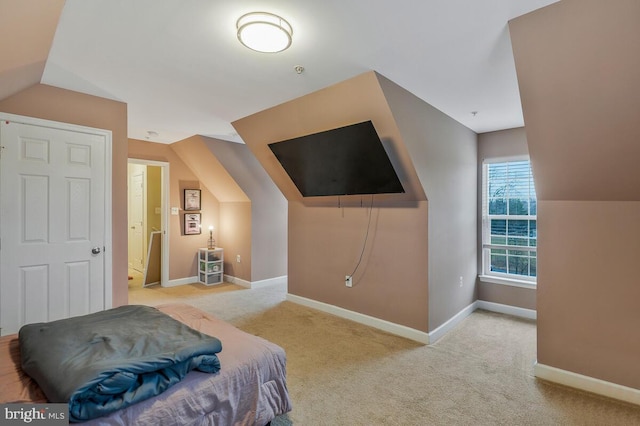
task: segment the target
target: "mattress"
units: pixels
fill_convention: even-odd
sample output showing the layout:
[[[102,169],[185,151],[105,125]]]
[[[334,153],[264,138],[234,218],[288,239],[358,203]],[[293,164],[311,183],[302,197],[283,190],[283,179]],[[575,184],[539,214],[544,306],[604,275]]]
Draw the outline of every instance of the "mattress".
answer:
[[[292,410],[286,384],[286,355],[281,347],[257,336],[250,335],[215,317],[186,304],[158,305],[158,309],[193,328],[220,339],[224,348],[218,355],[221,365],[220,371],[215,374],[192,371],[179,383],[157,396],[115,412],[108,416],[82,423],[88,425],[110,424],[119,425],[249,425],[264,426],[277,416]],[[0,402],[47,402],[38,385],[20,370],[19,347],[16,334],[0,338],[0,381],[3,385],[0,389]]]

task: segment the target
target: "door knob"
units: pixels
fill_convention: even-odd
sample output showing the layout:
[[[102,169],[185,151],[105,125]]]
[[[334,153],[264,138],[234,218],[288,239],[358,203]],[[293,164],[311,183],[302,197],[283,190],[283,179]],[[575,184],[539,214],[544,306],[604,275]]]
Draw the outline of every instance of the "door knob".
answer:
[[[93,247],[95,248],[91,248],[93,249],[91,250],[93,254],[99,254],[101,251],[100,247]]]

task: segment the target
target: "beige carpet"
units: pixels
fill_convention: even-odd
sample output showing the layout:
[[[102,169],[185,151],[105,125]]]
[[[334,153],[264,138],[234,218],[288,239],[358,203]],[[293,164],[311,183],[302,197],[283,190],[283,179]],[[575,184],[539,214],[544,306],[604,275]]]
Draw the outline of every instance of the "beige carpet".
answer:
[[[144,288],[130,285],[130,303],[154,305],[177,301],[191,304],[229,322],[250,333],[259,335],[282,346],[287,354],[288,385],[294,409],[285,419],[296,425],[624,425],[640,425],[640,407],[596,396],[538,380],[531,375],[536,349],[535,322],[478,310],[455,329],[433,345],[426,346],[286,301],[286,288],[279,286],[250,290],[230,284],[209,287],[193,284],[174,288]]]

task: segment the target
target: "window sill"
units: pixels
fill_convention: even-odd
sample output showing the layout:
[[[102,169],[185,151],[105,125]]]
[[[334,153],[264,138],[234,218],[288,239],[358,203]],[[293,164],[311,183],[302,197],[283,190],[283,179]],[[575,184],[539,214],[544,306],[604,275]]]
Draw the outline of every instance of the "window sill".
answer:
[[[504,285],[536,290],[536,282],[521,280],[510,278],[506,278],[494,276],[484,275],[478,275],[481,282],[496,284]]]

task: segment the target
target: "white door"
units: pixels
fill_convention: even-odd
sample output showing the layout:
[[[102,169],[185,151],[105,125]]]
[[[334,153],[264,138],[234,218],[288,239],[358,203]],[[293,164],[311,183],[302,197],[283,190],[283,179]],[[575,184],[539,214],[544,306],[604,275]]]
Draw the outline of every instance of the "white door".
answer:
[[[145,199],[144,194],[146,166],[133,165],[129,164],[129,201],[128,205],[129,211],[129,233],[128,237],[129,259],[129,263],[131,268],[139,272],[144,272],[144,266],[145,262],[144,255],[146,253],[144,233],[145,226],[144,222],[145,212]]]
[[[0,322],[3,334],[17,332],[22,325],[33,322],[48,321],[94,312],[111,307],[111,283],[105,279],[105,249],[111,228],[106,223],[106,206],[110,201],[105,184],[107,173],[105,160],[110,143],[110,133],[103,131],[93,134],[87,131],[72,131],[73,126],[61,125],[63,129],[50,127],[52,122],[32,120],[27,124],[3,119],[0,125],[1,158],[0,165]]]

